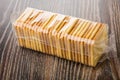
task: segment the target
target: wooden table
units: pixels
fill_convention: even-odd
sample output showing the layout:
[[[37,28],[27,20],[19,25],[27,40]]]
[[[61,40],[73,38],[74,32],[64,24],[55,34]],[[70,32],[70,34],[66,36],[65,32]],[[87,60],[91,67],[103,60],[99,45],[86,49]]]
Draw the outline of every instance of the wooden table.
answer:
[[[120,29],[120,0],[2,0],[0,4],[0,80],[120,80]],[[108,55],[109,59],[103,60],[103,62],[99,62],[97,66],[95,68],[91,67],[78,63],[66,60],[56,57],[44,54],[28,49],[22,48],[18,46],[15,38],[14,33],[12,30],[12,25],[10,19],[13,21],[17,14],[24,10],[27,6],[28,6],[40,9],[59,13],[67,15],[69,15],[86,19],[90,20],[95,21],[106,23],[109,25],[110,30],[115,33],[111,35],[114,37],[114,34],[115,34],[115,38],[112,39],[111,45],[109,46],[115,46],[111,49],[115,49],[112,51],[110,51]],[[12,18],[9,17],[12,16]]]

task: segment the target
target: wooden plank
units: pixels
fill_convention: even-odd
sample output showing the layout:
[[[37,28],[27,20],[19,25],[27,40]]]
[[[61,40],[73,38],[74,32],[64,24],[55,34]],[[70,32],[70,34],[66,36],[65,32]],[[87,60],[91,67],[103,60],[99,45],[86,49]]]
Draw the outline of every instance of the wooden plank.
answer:
[[[118,0],[56,0],[48,2],[48,0],[41,0],[37,1],[31,0],[14,0],[9,4],[13,3],[13,5],[8,6],[8,10],[7,10],[3,12],[8,12],[5,14],[4,21],[0,23],[0,79],[3,80],[15,80],[15,79],[19,80],[23,79],[24,80],[33,80],[31,79],[40,80],[45,80],[49,78],[55,80],[63,79],[70,80],[74,79],[95,80],[119,80],[120,78],[120,67],[119,69],[120,63],[120,14],[120,1]],[[19,12],[27,7],[27,6],[31,6],[35,7],[36,5],[36,8],[50,11],[64,14],[74,16],[91,20],[96,21],[107,23],[109,27],[115,34],[115,38],[117,50],[113,51],[109,56],[109,60],[104,60],[106,61],[101,62],[94,68],[89,67],[82,64],[69,61],[55,57],[43,54],[40,54],[40,52],[36,52],[31,50],[18,47],[16,43],[16,40],[14,40],[14,35],[12,32],[10,21],[10,15],[12,11],[14,12],[18,11]],[[2,10],[4,9],[0,9],[0,13]],[[2,15],[0,15],[0,16],[4,16]],[[3,0],[2,1],[5,3]],[[0,20],[1,21],[4,19]]]

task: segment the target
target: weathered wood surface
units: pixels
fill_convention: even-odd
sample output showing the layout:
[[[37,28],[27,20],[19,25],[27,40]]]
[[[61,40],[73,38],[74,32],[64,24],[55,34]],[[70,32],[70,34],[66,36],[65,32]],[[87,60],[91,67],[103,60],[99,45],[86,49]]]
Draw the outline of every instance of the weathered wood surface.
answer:
[[[0,7],[0,80],[120,80],[120,29],[120,0],[1,0]],[[105,60],[101,63],[100,63],[94,68],[78,63],[73,62],[62,59],[52,56],[40,53],[32,50],[19,47],[16,42],[10,19],[11,13],[13,13],[11,20],[12,19],[13,21],[14,16],[19,13],[28,6],[34,7],[36,8],[64,14],[78,17],[90,20],[95,21],[103,22],[108,24],[110,29],[114,34],[115,32],[115,41],[117,50],[111,51],[110,51],[109,55],[109,59]],[[112,46],[114,46],[114,39],[112,39],[112,43],[111,41]]]

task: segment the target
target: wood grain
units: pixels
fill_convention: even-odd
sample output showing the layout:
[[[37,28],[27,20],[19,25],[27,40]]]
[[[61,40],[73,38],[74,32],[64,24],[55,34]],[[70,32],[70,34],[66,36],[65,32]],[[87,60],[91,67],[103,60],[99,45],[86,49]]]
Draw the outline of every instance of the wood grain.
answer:
[[[6,0],[2,0],[3,4],[1,2],[2,7],[0,9],[0,20],[0,80],[119,80],[120,78],[120,67],[119,69],[120,63],[120,0],[53,0],[55,1],[47,0],[36,0],[38,1],[32,0],[10,0],[12,1]],[[16,16],[17,15],[27,7],[27,6],[34,7],[36,8],[50,11],[67,15],[69,15],[86,19],[94,21],[102,22],[108,24],[109,27],[111,32],[114,33],[113,35],[115,34],[115,40],[113,38],[111,43],[113,51],[110,51],[108,55],[110,57],[109,58],[98,64],[95,68],[91,67],[78,63],[66,60],[56,57],[44,54],[28,49],[19,47],[17,44],[14,33],[12,29],[11,21],[10,20],[10,16],[12,16],[11,20],[13,21]]]

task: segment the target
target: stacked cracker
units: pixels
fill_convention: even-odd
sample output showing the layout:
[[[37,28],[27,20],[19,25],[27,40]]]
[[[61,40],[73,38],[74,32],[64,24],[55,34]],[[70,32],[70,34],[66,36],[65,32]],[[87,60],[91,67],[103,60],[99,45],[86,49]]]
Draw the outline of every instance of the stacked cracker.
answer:
[[[43,52],[49,54],[53,55],[70,60],[83,63],[91,66],[95,66],[103,54],[104,51],[107,45],[108,35],[108,29],[106,25],[104,24],[99,23],[86,20],[73,17],[45,11],[35,9],[31,8],[27,8],[21,15],[13,24],[13,26],[15,30],[18,41],[20,46]]]

